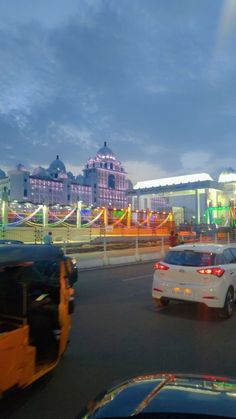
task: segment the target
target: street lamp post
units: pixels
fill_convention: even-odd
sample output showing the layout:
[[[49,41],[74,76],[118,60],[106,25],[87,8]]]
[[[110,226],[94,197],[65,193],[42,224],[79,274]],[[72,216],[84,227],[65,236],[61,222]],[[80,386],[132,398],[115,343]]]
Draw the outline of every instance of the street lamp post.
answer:
[[[43,206],[43,228],[47,228],[48,226],[48,207],[45,203]]]
[[[1,207],[2,213],[2,227],[4,228],[8,223],[8,194],[7,189],[5,186],[2,195],[2,203]]]
[[[77,228],[81,228],[81,215],[82,201],[78,201],[77,204],[77,213],[76,222],[76,226]]]

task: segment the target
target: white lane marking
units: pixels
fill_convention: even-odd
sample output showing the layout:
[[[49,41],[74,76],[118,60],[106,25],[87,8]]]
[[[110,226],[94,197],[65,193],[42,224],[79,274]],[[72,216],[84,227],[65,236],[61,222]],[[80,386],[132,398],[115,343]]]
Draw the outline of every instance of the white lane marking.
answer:
[[[139,279],[151,278],[153,276],[149,274],[147,275],[139,276],[128,278],[121,280],[124,282],[131,281]]]

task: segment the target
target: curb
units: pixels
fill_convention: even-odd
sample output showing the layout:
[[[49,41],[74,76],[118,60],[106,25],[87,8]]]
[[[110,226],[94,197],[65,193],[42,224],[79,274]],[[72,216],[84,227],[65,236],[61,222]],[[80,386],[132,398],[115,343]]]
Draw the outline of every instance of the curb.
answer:
[[[153,263],[159,260],[160,259],[153,259],[151,260],[146,261],[142,261],[127,263],[121,264],[105,265],[93,267],[87,268],[80,268],[79,266],[79,273],[82,272],[92,271],[97,270],[110,269],[114,269],[120,267],[130,266],[147,264],[149,263]]]
[[[136,258],[136,256],[120,257],[114,257],[108,258],[104,260],[105,259],[83,261],[85,262],[89,262],[84,266],[80,266],[80,262],[78,259],[78,267],[80,272],[85,271],[101,269],[117,268],[118,267],[133,265],[148,263],[152,263],[158,260],[160,260],[161,255],[157,253],[157,255],[151,257],[147,257],[148,255],[142,255],[138,257],[140,258]],[[141,257],[141,256],[145,256],[145,257]]]

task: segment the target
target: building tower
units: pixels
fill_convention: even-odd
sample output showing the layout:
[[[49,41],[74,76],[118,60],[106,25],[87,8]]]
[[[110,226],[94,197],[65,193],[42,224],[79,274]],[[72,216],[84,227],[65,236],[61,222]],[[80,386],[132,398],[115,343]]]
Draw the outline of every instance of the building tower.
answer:
[[[126,174],[120,162],[114,156],[113,152],[108,147],[106,142],[104,142],[104,146],[99,149],[95,157],[88,159],[85,169],[83,171],[85,184],[91,186],[92,190],[92,202],[94,206],[100,206],[121,208],[127,206],[127,196],[128,182],[125,178]]]

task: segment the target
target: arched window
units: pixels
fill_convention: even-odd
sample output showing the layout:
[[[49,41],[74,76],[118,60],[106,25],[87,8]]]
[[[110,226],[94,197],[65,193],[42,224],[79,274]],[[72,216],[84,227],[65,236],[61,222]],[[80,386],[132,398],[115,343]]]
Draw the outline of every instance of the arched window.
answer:
[[[111,173],[108,177],[108,188],[113,189],[115,189],[115,176],[112,174]]]

